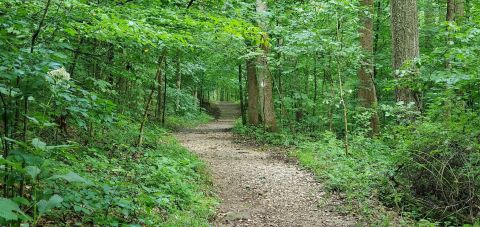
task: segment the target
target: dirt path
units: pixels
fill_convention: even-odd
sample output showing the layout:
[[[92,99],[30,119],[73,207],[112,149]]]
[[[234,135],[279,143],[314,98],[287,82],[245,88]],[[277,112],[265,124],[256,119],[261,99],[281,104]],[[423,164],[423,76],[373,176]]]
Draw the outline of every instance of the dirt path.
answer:
[[[258,148],[236,141],[234,136],[229,130],[233,125],[232,118],[238,114],[237,107],[232,104],[223,103],[218,105],[222,111],[220,119],[192,130],[178,133],[177,136],[184,146],[196,153],[206,162],[213,175],[213,180],[216,191],[222,201],[220,205],[215,219],[212,224],[218,226],[355,226],[355,218],[338,214],[335,210],[341,202],[337,199],[325,196],[322,185],[318,184],[312,175],[300,169],[294,164],[288,163],[279,158],[273,151],[262,151]]]

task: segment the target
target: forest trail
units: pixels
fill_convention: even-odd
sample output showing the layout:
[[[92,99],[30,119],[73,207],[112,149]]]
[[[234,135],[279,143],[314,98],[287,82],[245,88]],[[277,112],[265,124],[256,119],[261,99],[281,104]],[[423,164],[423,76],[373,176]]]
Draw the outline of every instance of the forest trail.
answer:
[[[194,129],[177,133],[177,137],[186,148],[199,155],[207,164],[209,169],[213,176],[214,187],[221,200],[216,216],[212,223],[216,226],[348,226],[354,226],[357,220],[353,217],[342,215],[336,212],[342,201],[332,196],[327,196],[322,185],[316,182],[312,174],[299,169],[295,164],[286,162],[283,158],[279,158],[279,152],[268,150],[264,151],[257,147],[238,141],[230,130],[233,126],[234,119],[239,116],[239,109],[237,105],[228,103],[218,103],[222,115],[218,120]]]

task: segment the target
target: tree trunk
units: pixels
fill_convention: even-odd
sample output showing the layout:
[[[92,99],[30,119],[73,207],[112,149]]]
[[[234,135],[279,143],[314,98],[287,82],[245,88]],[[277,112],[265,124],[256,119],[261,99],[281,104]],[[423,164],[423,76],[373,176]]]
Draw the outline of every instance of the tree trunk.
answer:
[[[163,61],[165,60],[166,54],[166,50],[163,50],[161,54],[159,56],[157,63],[157,103],[156,118],[159,122],[160,121],[162,120],[163,104],[163,82],[162,69]]]
[[[338,78],[340,95],[340,101],[342,105],[343,109],[344,131],[344,142],[345,154],[348,155],[349,153],[349,142],[348,115],[348,110],[346,104],[345,96],[344,92],[343,83],[340,65],[340,60],[338,56],[336,56],[336,69]],[[337,26],[336,37],[336,41],[340,43],[340,50],[338,51],[342,51],[342,46],[343,48],[342,41],[342,22],[337,13]]]
[[[177,91],[178,93],[176,97],[175,108],[175,112],[177,112],[180,106],[180,99],[179,95],[181,91],[181,81],[182,77],[181,74],[180,57],[180,52],[177,52],[176,63],[176,85]]]
[[[426,5],[424,11],[425,12],[424,19],[424,28],[431,29],[434,25],[435,27],[435,21],[436,7],[429,4]],[[433,38],[431,34],[431,32],[430,32],[426,35],[425,40],[425,42],[422,46],[430,52],[434,49],[433,43],[432,42]]]
[[[155,90],[153,86],[152,87],[152,88],[147,100],[143,116],[141,122],[140,128],[139,131],[139,135],[137,143],[137,147],[138,147],[142,146],[143,140],[143,135],[146,122],[148,118],[148,113],[150,106],[152,102],[153,96]]]
[[[245,125],[246,125],[246,118],[244,104],[243,92],[243,88],[242,83],[243,85],[242,78],[242,66],[240,63],[238,66],[239,73],[238,71],[239,90],[240,106],[241,110],[242,124]]]
[[[80,53],[81,47],[83,44],[84,40],[83,35],[80,39],[78,46],[74,52],[73,58],[73,62],[72,62],[68,71],[70,75],[71,78],[74,78],[74,75],[77,63]]]
[[[455,20],[459,22],[464,18],[465,14],[465,0],[455,0]]]
[[[258,102],[258,83],[256,73],[256,68],[255,63],[253,59],[247,59],[246,62],[247,69],[248,91],[248,124],[253,125],[257,125],[259,124],[259,120],[258,115],[259,117]]]
[[[447,29],[446,45],[449,46],[452,39],[451,28],[450,24],[454,22],[455,20],[455,9],[456,3],[455,5],[455,0],[447,0],[447,4],[446,21],[448,22],[446,31]],[[451,70],[452,67],[451,60],[448,56],[445,56],[445,66],[447,70]]]
[[[379,48],[380,34],[381,25],[382,7],[382,3],[381,1],[377,1],[376,4],[376,19],[374,35],[374,40],[373,53],[376,54]],[[378,73],[378,69],[376,65],[375,64],[373,65],[374,69],[373,74],[373,78],[377,78]],[[373,58],[375,62],[376,57],[375,54]]]
[[[163,81],[164,83],[163,90],[164,88],[163,95],[163,105],[162,118],[161,123],[162,121],[162,126],[165,126],[165,118],[167,110],[166,108],[167,104],[167,75],[168,67],[167,60],[165,57],[164,64],[165,71],[164,73],[164,77]]]
[[[317,105],[318,93],[318,84],[317,61],[317,56],[315,53],[314,58],[314,67],[313,71],[314,77],[314,94],[313,99],[314,105],[313,109],[312,116],[315,116],[316,114]]]
[[[451,22],[453,22],[455,19],[455,0],[447,0],[447,8],[446,17],[446,21]]]
[[[259,21],[259,25],[265,33],[263,33],[261,48],[263,52],[259,57],[260,68],[259,69],[259,76],[262,80],[263,100],[263,105],[262,112],[264,124],[266,130],[272,132],[277,131],[274,105],[273,92],[272,76],[268,67],[268,59],[269,47],[267,42],[269,41],[268,35],[266,32],[266,24],[264,20]],[[266,3],[261,0],[257,0],[256,5],[257,13],[261,15],[267,11],[267,7]]]
[[[403,77],[414,77],[418,75],[418,70],[413,62],[417,58],[419,57],[419,37],[417,4],[417,0],[391,0],[391,13],[393,53],[393,69],[395,70],[406,69],[408,75],[403,75]],[[421,106],[421,100],[419,95],[411,89],[407,87],[401,86],[396,89],[396,101],[402,101],[406,104],[414,101],[419,109]],[[409,64],[409,68],[403,68],[405,64]],[[400,77],[396,72],[395,77]]]
[[[360,29],[360,39],[362,48],[364,52],[365,56],[360,62],[361,66],[358,72],[359,80],[359,100],[363,107],[373,110],[372,114],[370,118],[370,122],[371,134],[375,135],[379,133],[379,119],[378,115],[376,111],[377,103],[377,98],[373,72],[374,72],[373,55],[373,22],[372,18],[374,5],[374,0],[361,0],[361,3],[365,10],[360,10],[360,19],[363,25]]]

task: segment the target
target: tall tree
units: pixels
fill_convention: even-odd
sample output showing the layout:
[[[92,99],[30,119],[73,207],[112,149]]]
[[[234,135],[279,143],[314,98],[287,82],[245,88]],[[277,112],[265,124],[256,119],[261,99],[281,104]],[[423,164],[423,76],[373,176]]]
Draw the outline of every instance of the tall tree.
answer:
[[[447,7],[446,20],[449,22],[457,21],[461,21],[462,19],[465,15],[465,0],[447,0]]]
[[[455,20],[457,21],[461,21],[465,15],[465,0],[455,0],[455,4],[454,8],[455,14]]]
[[[180,60],[181,56],[180,51],[177,51],[176,62],[175,61],[176,67],[176,73],[175,71],[176,77],[176,88],[179,95],[181,91],[182,78],[181,71],[181,65]],[[180,96],[177,95],[176,97],[175,104],[175,111],[176,113],[179,109],[180,105]]]
[[[242,124],[245,125],[246,125],[247,122],[246,119],[244,104],[243,86],[242,77],[242,66],[240,63],[238,66],[239,73],[238,71],[239,92],[240,106],[241,112]]]
[[[447,8],[446,17],[446,21],[451,22],[453,22],[455,19],[455,0],[447,0]]]
[[[258,97],[258,82],[256,72],[255,60],[250,58],[246,60],[247,73],[248,99],[248,124],[253,125],[258,125],[259,123]]]
[[[373,20],[372,18],[374,6],[374,0],[361,0],[361,4],[366,10],[360,10],[360,19],[362,22],[362,26],[360,29],[360,39],[362,48],[366,56],[361,60],[361,66],[358,71],[359,81],[359,98],[361,103],[363,107],[374,110],[372,114],[370,118],[370,126],[372,131],[372,135],[375,135],[379,133],[379,118],[377,113],[374,109],[377,107],[377,99],[376,90],[374,82],[374,72],[373,55],[374,51],[373,46]]]
[[[259,26],[264,32],[262,35],[262,40],[261,44],[262,54],[258,57],[259,67],[259,75],[261,86],[263,93],[261,102],[263,103],[262,107],[263,119],[266,131],[277,131],[275,112],[274,106],[273,91],[273,85],[271,71],[270,73],[268,62],[269,45],[268,42],[267,25],[266,21],[264,21],[263,17],[267,10],[267,6],[265,2],[261,0],[256,0],[256,9],[261,19],[258,22]]]
[[[395,77],[414,77],[419,73],[413,61],[419,57],[419,28],[417,5],[417,0],[391,0],[391,18],[393,61],[393,68],[395,71]],[[399,85],[396,90],[396,100],[406,103],[415,102],[418,108],[421,106],[421,99],[419,95],[406,85]],[[400,76],[397,72],[402,69],[404,73]]]
[[[164,80],[163,82],[164,77],[162,75],[162,71],[163,61],[165,61],[166,55],[166,50],[167,49],[163,50],[158,59],[157,64],[158,64],[157,69],[157,95],[157,105],[156,116],[159,121],[163,120],[162,119],[163,109],[163,101],[164,103],[163,96],[163,90]]]

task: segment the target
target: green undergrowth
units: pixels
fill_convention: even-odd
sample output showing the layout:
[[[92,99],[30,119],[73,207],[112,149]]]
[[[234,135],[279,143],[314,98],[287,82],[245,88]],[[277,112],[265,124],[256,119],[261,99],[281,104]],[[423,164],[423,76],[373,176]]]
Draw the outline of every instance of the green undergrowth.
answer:
[[[166,117],[165,126],[170,129],[173,130],[177,130],[185,128],[190,128],[198,126],[198,125],[207,123],[212,120],[213,120],[213,117],[203,112],[198,112],[194,114],[186,114],[183,116],[174,116],[174,115]]]
[[[261,143],[292,148],[292,150],[289,155],[297,158],[301,166],[315,173],[316,177],[325,185],[327,190],[331,192],[342,192],[346,197],[346,204],[340,208],[350,213],[360,215],[362,221],[370,224],[381,225],[387,225],[393,221],[394,217],[379,203],[377,199],[380,193],[378,188],[384,185],[388,187],[388,178],[385,177],[389,169],[391,169],[391,159],[388,147],[378,144],[368,144],[365,138],[354,138],[355,142],[351,144],[350,155],[345,155],[345,149],[342,141],[337,139],[334,134],[330,132],[320,133],[317,135],[307,135],[295,133],[282,132],[276,133],[267,133],[262,128],[242,126],[240,123],[236,123],[234,130],[238,134],[252,138]],[[374,146],[380,151],[374,155],[372,153]]]
[[[465,128],[456,128],[446,123],[433,123],[427,121],[413,125],[393,127],[386,133],[374,139],[357,134],[350,135],[348,155],[345,150],[344,141],[335,134],[329,131],[319,132],[315,135],[297,135],[285,131],[277,133],[268,133],[260,128],[245,127],[237,123],[234,130],[238,134],[253,138],[260,142],[280,146],[288,145],[292,150],[289,155],[297,158],[300,165],[314,173],[330,192],[340,192],[346,196],[346,203],[342,208],[359,216],[362,222],[372,225],[435,226],[479,226],[477,201],[480,195],[475,189],[480,187],[478,173],[480,164],[479,147],[476,133],[471,133]],[[449,204],[459,205],[455,210]],[[453,210],[445,212],[448,207]],[[472,129],[476,127],[473,123]]]
[[[141,148],[132,147],[132,138],[136,138],[138,126],[127,121],[123,121],[110,129],[107,135],[102,136],[103,139],[90,148],[81,150],[70,155],[67,163],[62,163],[66,169],[71,169],[88,179],[93,179],[92,186],[83,188],[78,191],[74,190],[64,193],[71,196],[72,202],[65,198],[65,204],[72,204],[80,203],[81,223],[92,223],[102,225],[120,223],[125,223],[149,225],[192,226],[208,226],[208,220],[213,213],[213,209],[216,201],[210,193],[210,183],[203,163],[194,155],[180,145],[171,134],[167,133],[164,129],[149,124],[145,131],[145,142]],[[77,216],[78,212],[71,213],[71,209],[58,211],[56,219],[70,215]]]
[[[70,145],[60,149],[45,149],[41,156],[31,156],[38,159],[35,169],[39,171],[37,183],[32,183],[32,188],[27,187],[26,195],[32,194],[25,198],[18,197],[11,200],[1,200],[0,203],[9,205],[13,213],[0,215],[1,216],[20,220],[15,224],[26,223],[41,225],[73,225],[82,226],[87,225],[110,226],[209,226],[209,220],[212,216],[217,201],[211,192],[211,184],[204,164],[193,154],[181,146],[168,131],[153,124],[148,124],[145,129],[143,146],[139,147],[135,146],[138,135],[139,125],[126,117],[119,116],[117,122],[94,132],[95,140],[91,140],[91,135],[77,135],[76,141],[70,141]],[[31,200],[37,201],[44,198],[45,209],[41,208],[42,203],[30,203]],[[206,119],[194,120],[198,124]],[[42,212],[37,214],[36,209]]]

